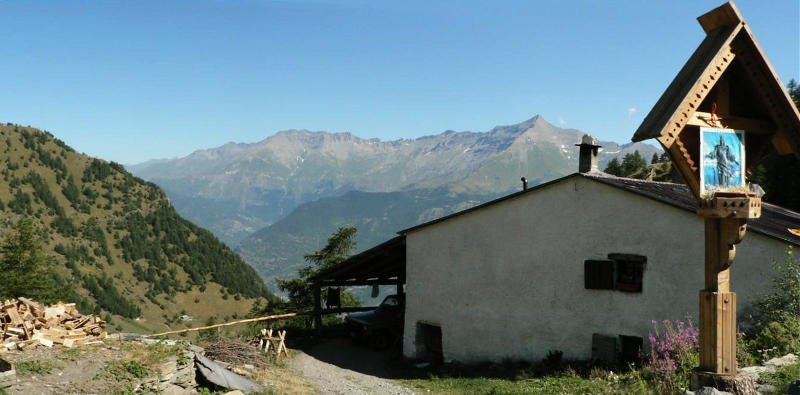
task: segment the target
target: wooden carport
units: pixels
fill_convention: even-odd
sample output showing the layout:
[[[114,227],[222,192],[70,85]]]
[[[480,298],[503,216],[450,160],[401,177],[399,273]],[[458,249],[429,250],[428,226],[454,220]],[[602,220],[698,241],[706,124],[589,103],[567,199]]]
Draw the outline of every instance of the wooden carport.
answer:
[[[405,236],[401,235],[394,238],[349,258],[336,267],[322,271],[310,279],[313,291],[314,314],[314,325],[318,332],[322,325],[322,315],[332,313],[369,310],[375,307],[359,308],[340,308],[333,310],[322,310],[322,287],[331,287],[363,286],[386,285],[396,285],[398,294],[402,293],[406,277],[406,251]]]

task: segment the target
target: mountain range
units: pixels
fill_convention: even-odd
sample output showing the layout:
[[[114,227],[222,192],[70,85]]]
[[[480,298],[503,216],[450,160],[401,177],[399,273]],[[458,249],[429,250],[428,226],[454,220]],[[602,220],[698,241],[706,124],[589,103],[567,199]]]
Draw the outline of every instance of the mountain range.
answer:
[[[284,278],[292,275],[303,262],[302,255],[321,247],[337,226],[357,225],[359,250],[368,248],[390,237],[398,230],[475,205],[520,188],[520,177],[527,177],[531,186],[577,171],[578,152],[576,145],[585,132],[556,127],[538,115],[526,121],[508,126],[498,126],[486,132],[463,132],[447,131],[436,135],[390,141],[360,138],[349,133],[334,133],[291,130],[277,133],[257,143],[229,143],[216,148],[199,150],[183,158],[154,160],[127,167],[131,172],[163,187],[180,214],[213,232],[221,239],[234,247],[265,279]],[[601,140],[600,161],[602,166],[613,158],[637,151],[646,158],[659,151],[655,146],[639,143],[623,145]]]
[[[334,133],[293,130],[279,132],[257,143],[229,143],[216,148],[198,150],[185,157],[167,160],[161,159],[128,166],[133,174],[156,183],[164,189],[180,212],[189,219],[211,230],[229,244],[235,245],[249,235],[286,216],[300,204],[331,196],[339,196],[349,191],[382,192],[444,187],[458,192],[493,194],[515,189],[521,176],[526,176],[533,184],[570,173],[576,169],[577,149],[574,145],[583,136],[581,130],[557,128],[538,115],[526,121],[508,126],[499,126],[483,133],[447,131],[437,135],[390,141],[360,138],[349,133]],[[642,143],[621,146],[612,142],[602,142],[601,163],[638,149],[646,157],[659,149]]]

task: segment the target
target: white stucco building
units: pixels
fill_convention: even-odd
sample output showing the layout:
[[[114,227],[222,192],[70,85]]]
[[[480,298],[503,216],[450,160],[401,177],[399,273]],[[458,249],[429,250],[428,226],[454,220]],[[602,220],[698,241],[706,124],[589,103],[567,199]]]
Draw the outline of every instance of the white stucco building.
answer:
[[[609,339],[622,349],[646,337],[652,328],[651,320],[685,320],[688,314],[697,322],[698,292],[703,287],[704,247],[704,222],[695,213],[695,202],[684,185],[612,177],[596,172],[596,161],[586,157],[581,158],[582,171],[404,231],[406,248],[405,266],[406,298],[403,352],[406,357],[420,358],[440,353],[444,361],[500,361],[505,358],[535,360],[544,358],[549,350],[562,350],[566,359],[586,359],[601,354]],[[737,254],[731,270],[732,290],[738,293],[739,317],[747,317],[755,297],[770,286],[770,262],[784,260],[787,245],[800,245],[800,238],[791,234],[787,228],[800,228],[800,214],[764,203],[761,219],[749,222],[747,237],[737,247]]]

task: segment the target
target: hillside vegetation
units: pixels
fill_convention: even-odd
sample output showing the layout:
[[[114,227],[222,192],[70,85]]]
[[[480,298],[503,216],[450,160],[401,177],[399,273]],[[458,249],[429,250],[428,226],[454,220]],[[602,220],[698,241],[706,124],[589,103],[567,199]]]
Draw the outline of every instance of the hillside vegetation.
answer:
[[[10,228],[22,218],[28,218],[41,239],[43,251],[52,263],[52,274],[59,284],[70,286],[73,291],[71,296],[82,310],[103,314],[120,328],[163,329],[170,324],[184,325],[177,318],[184,313],[197,319],[245,313],[257,298],[274,298],[252,268],[208,231],[198,227],[178,215],[164,192],[154,184],[132,176],[121,165],[96,159],[80,154],[50,134],[34,128],[8,124],[0,126],[0,150],[3,154],[0,175],[0,229],[4,238],[11,234]]]
[[[295,275],[298,268],[305,267],[304,254],[322,248],[328,237],[340,227],[354,226],[359,230],[355,236],[356,246],[353,252],[360,252],[396,236],[397,231],[474,206],[482,202],[490,200],[495,196],[451,192],[443,188],[383,193],[375,193],[352,191],[342,196],[325,198],[301,205],[285,218],[245,239],[236,249],[271,284],[276,279],[286,279]]]

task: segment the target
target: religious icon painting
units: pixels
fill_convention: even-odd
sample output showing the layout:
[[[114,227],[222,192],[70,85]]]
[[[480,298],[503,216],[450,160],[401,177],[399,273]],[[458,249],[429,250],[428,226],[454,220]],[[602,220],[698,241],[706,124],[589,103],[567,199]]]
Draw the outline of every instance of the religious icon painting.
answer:
[[[700,174],[700,191],[702,197],[717,191],[730,191],[745,187],[745,134],[743,130],[701,127],[700,132],[701,161]]]

